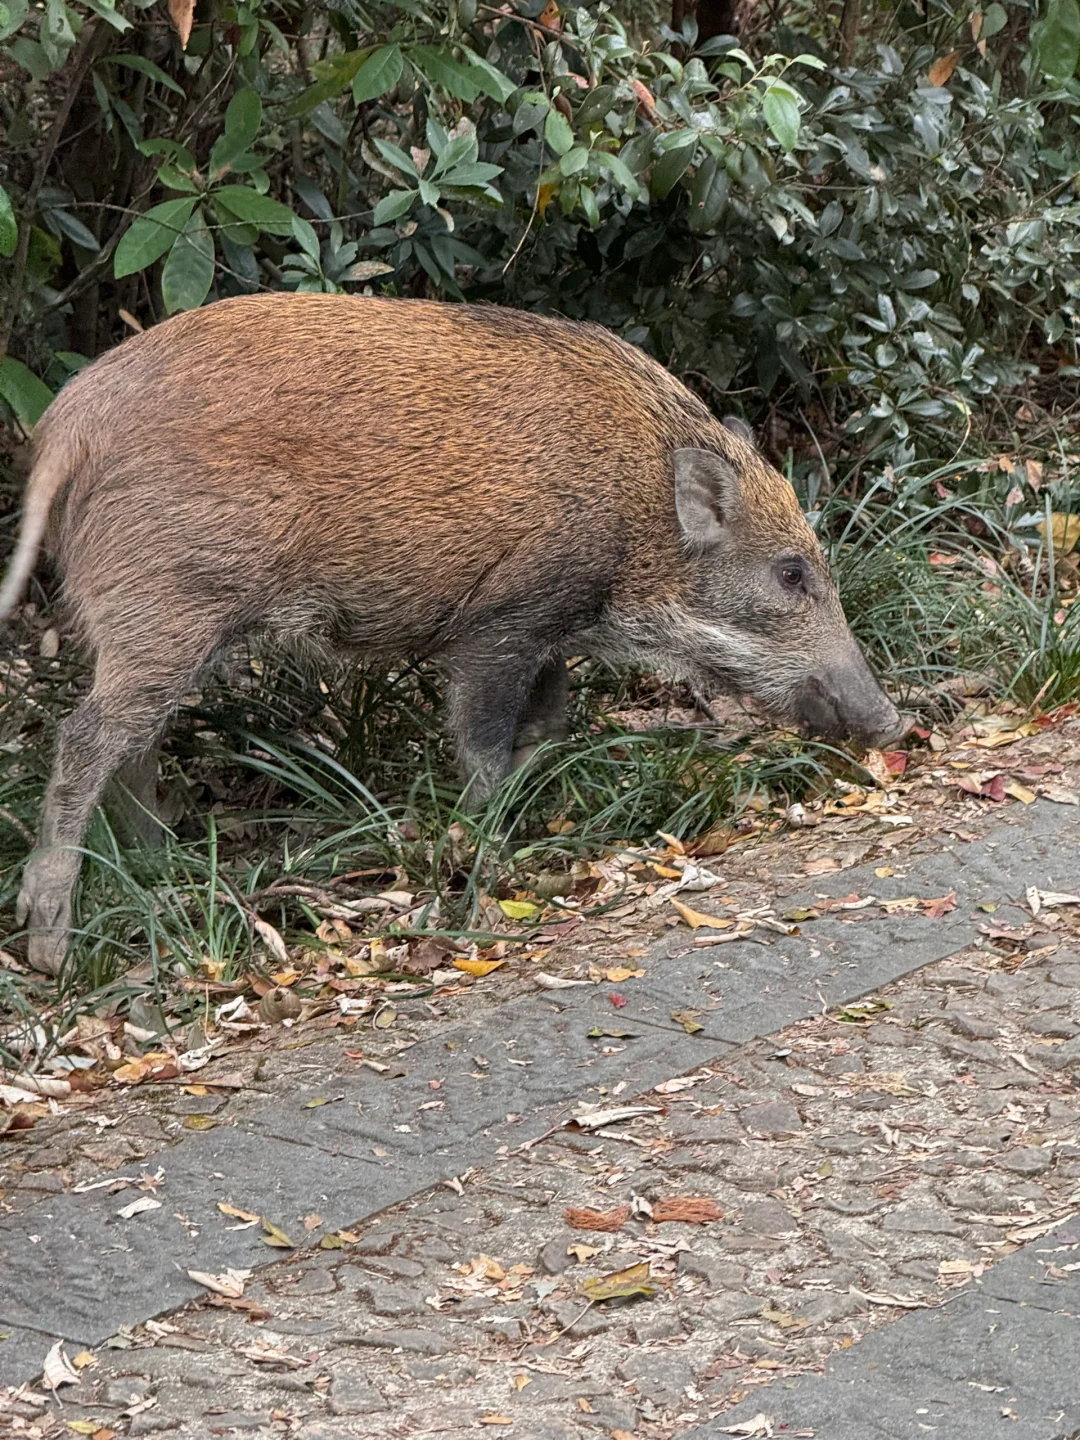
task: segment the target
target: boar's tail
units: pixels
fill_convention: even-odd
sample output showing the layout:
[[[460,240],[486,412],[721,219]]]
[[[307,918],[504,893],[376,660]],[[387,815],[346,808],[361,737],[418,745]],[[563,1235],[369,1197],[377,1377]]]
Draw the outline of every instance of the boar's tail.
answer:
[[[59,491],[71,476],[74,457],[63,443],[45,447],[34,465],[25,496],[23,517],[18,542],[0,589],[0,620],[8,617],[20,599],[35,565],[48,524],[53,503]]]

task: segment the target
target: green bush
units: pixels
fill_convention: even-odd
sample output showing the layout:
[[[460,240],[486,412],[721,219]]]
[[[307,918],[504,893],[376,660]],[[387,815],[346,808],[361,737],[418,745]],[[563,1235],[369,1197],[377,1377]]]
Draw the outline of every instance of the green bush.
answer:
[[[805,472],[901,464],[950,452],[983,402],[1026,382],[1058,383],[1074,364],[1080,272],[1078,103],[1071,0],[1048,0],[1041,19],[1024,3],[883,19],[867,8],[858,67],[837,64],[831,22],[807,10],[747,49],[716,36],[694,52],[695,20],[677,37],[648,6],[593,4],[564,11],[522,0],[509,18],[475,2],[318,5],[279,0],[200,4],[185,49],[154,0],[7,2],[0,9],[8,147],[0,195],[0,284],[5,292],[0,393],[17,419],[32,424],[56,385],[126,330],[223,295],[269,287],[475,298],[598,320],[653,352],[718,404],[740,391],[752,416],[780,416],[816,441],[795,449]]]

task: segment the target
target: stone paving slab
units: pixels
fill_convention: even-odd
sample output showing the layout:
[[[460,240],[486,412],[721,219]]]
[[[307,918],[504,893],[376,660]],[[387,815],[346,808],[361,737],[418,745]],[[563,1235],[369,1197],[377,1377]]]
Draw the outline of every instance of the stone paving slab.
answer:
[[[1067,856],[1075,856],[1080,817],[1065,807],[1040,804],[1022,809],[983,839],[917,858],[899,875],[882,879],[869,866],[799,881],[780,909],[824,895],[934,896],[956,889],[958,909],[940,921],[860,911],[858,920],[824,918],[769,946],[741,943],[687,950],[687,931],[669,934],[644,959],[645,979],[624,987],[627,1005],[614,1009],[603,987],[586,987],[515,1000],[462,1023],[442,1027],[400,1055],[401,1078],[389,1079],[344,1064],[339,1043],[324,1044],[317,1055],[273,1053],[260,1076],[261,1095],[241,1093],[223,1113],[225,1123],[145,1157],[146,1170],[165,1169],[162,1209],[121,1222],[114,1212],[136,1192],[53,1195],[0,1222],[0,1322],[92,1345],[117,1329],[169,1311],[196,1293],[184,1270],[257,1265],[271,1257],[254,1232],[225,1230],[215,1202],[225,1198],[294,1232],[312,1211],[323,1216],[323,1231],[362,1220],[420,1190],[560,1125],[575,1102],[600,1100],[615,1091],[627,1098],[725,1053],[724,1041],[745,1040],[844,1002],[963,948],[975,933],[972,907],[987,898],[1004,904],[998,919],[1028,919],[1016,906],[1028,884],[1057,889],[1070,884]],[[20,1333],[17,1344],[0,1344],[0,1382],[25,1381],[27,1344]],[[701,1009],[705,1033],[689,1037],[671,1017],[673,1009]],[[633,1030],[633,1039],[588,1038],[594,1028]]]
[[[1051,1248],[1060,1267],[1080,1259],[1080,1243],[1065,1245],[1050,1236],[1009,1257],[941,1310],[913,1313],[828,1361],[825,1374],[775,1382],[769,1389],[715,1421],[692,1430],[686,1440],[720,1440],[730,1426],[767,1412],[778,1436],[807,1430],[826,1440],[917,1440],[934,1432],[945,1440],[983,1440],[999,1432],[1016,1440],[1074,1440],[1080,1433],[1080,1281],[1074,1273],[1064,1280],[1048,1281],[1040,1261]]]

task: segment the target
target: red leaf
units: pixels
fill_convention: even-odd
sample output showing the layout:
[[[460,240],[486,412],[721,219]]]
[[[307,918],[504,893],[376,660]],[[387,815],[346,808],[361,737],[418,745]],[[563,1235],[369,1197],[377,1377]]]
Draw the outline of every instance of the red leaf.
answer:
[[[908,757],[906,752],[896,751],[883,752],[882,757],[886,767],[891,774],[900,775],[905,773]]]
[[[982,796],[998,803],[1004,803],[1006,798],[1005,787],[1005,777],[1001,774],[997,774],[984,783],[980,792]]]
[[[619,993],[615,992],[611,992],[608,996],[610,1003],[617,1009],[623,1008],[627,1003],[626,997]]]
[[[921,902],[925,914],[931,919],[941,919],[947,914],[956,909],[956,892],[952,891],[943,896]]]

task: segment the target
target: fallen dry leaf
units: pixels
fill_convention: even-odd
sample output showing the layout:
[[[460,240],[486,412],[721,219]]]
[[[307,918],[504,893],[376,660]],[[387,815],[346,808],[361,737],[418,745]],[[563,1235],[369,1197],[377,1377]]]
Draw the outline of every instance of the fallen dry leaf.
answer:
[[[1057,786],[1045,786],[1040,793],[1043,797],[1055,803],[1080,806],[1080,792]]]
[[[624,1120],[647,1114],[660,1114],[659,1108],[654,1106],[624,1106],[583,1112],[572,1117],[568,1123],[587,1130],[599,1129]]]
[[[240,1209],[227,1202],[218,1201],[217,1207],[221,1213],[227,1216],[249,1222],[257,1221],[261,1218],[258,1214]]]
[[[629,1206],[623,1205],[607,1211],[585,1208],[570,1207],[564,1210],[564,1222],[573,1229],[608,1232],[618,1231],[629,1218],[630,1212]]]
[[[735,1436],[747,1437],[751,1440],[766,1440],[774,1435],[774,1417],[761,1412],[750,1420],[739,1422],[729,1426],[719,1428],[716,1433]]]
[[[650,1297],[656,1293],[656,1287],[649,1283],[651,1273],[648,1261],[635,1264],[607,1275],[586,1280],[578,1287],[581,1294],[591,1301],[599,1302],[610,1299],[627,1298],[638,1295]]]
[[[186,1272],[192,1280],[218,1295],[233,1299],[239,1298],[243,1293],[245,1280],[253,1273],[248,1269],[239,1269],[229,1268],[218,1274],[191,1270]]]
[[[168,0],[168,8],[169,14],[177,30],[182,48],[186,49],[193,25],[194,13],[196,0]]]
[[[1054,550],[1061,554],[1070,554],[1080,543],[1080,514],[1055,512],[1050,516],[1050,538]],[[1045,520],[1038,522],[1037,530],[1045,537],[1047,528]]]
[[[43,1365],[43,1385],[54,1392],[64,1385],[74,1385],[80,1383],[80,1377],[69,1361],[63,1349],[63,1341],[57,1341],[49,1351]]]
[[[921,907],[926,915],[932,919],[940,919],[957,908],[956,891],[951,891],[947,894],[933,899],[921,901]]]
[[[675,1197],[654,1202],[652,1209],[652,1218],[654,1223],[677,1222],[692,1224],[706,1224],[723,1218],[723,1213],[712,1199],[705,1197]]]
[[[732,927],[735,922],[729,918],[719,918],[697,911],[673,898],[671,902],[673,906],[685,923],[693,929],[703,928],[718,929],[726,929]]]
[[[453,968],[480,978],[486,976],[506,963],[504,959],[482,959],[460,958],[452,962]]]
[[[297,1248],[282,1229],[269,1220],[264,1215],[260,1217],[265,1232],[261,1237],[264,1243],[271,1247],[292,1249]]]
[[[571,979],[552,975],[545,972],[538,972],[534,977],[536,984],[545,989],[554,990],[566,989],[594,983],[593,981],[587,980]]]
[[[130,1219],[139,1214],[162,1208],[162,1202],[148,1195],[144,1195],[116,1211],[119,1217],[126,1220]]]
[[[947,84],[954,72],[960,57],[960,51],[953,51],[939,58],[931,67],[928,76],[931,86],[941,87]]]

